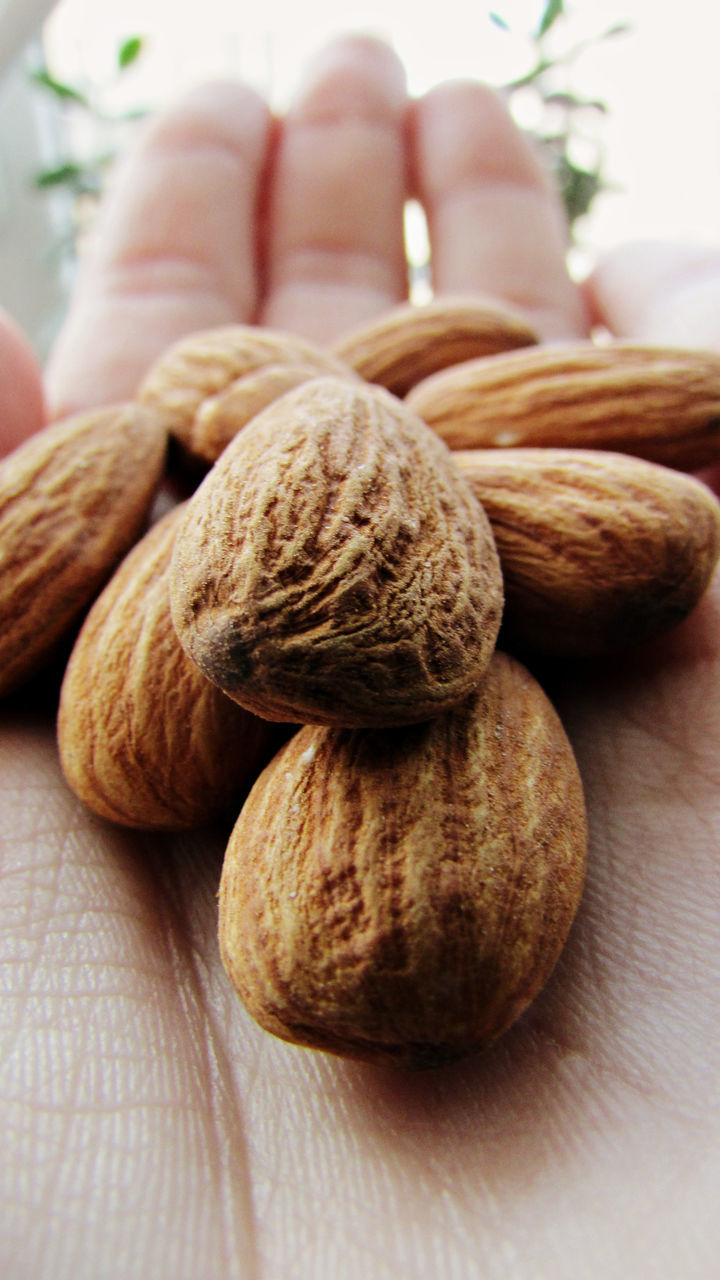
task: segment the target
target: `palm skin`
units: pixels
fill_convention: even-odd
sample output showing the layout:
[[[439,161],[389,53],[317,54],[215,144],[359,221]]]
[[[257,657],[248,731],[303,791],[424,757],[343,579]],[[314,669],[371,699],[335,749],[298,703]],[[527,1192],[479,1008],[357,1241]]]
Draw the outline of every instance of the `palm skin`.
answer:
[[[2,959],[0,1086],[4,1158],[0,1165],[0,1270],[14,1279],[309,1280],[402,1277],[411,1280],[709,1279],[717,1273],[720,1148],[717,994],[720,965],[720,885],[715,848],[720,794],[720,587],[715,587],[688,623],[641,654],[553,674],[548,685],[575,745],[589,800],[591,847],[586,894],[566,949],[547,989],[492,1052],[451,1068],[416,1076],[344,1061],[281,1044],[255,1027],[230,989],[218,959],[216,896],[226,830],[157,837],[115,828],[87,814],[66,789],[56,760],[52,680],[7,701],[0,721],[0,955]],[[365,39],[340,41],[322,55],[286,119],[272,124],[260,100],[231,84],[197,92],[156,124],[133,157],[110,200],[71,313],[47,372],[47,398],[57,413],[130,394],[154,353],[183,332],[234,319],[268,323],[325,340],[405,296],[401,214],[408,181],[428,214],[437,291],[485,290],[528,312],[546,339],[585,334],[592,314],[620,333],[712,343],[720,337],[706,327],[715,260],[648,250],[611,257],[581,294],[564,274],[562,221],[530,153],[491,94],[475,85],[442,86],[407,111],[402,70],[387,48]]]

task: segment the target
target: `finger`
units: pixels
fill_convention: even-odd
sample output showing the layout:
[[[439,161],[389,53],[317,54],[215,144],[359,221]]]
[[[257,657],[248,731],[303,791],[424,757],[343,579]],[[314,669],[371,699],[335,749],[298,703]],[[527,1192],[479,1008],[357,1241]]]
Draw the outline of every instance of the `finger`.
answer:
[[[619,337],[631,337],[642,341],[720,349],[720,251],[711,248],[656,242],[639,242],[620,246],[601,260],[586,284],[586,295],[593,319]]]
[[[251,318],[257,300],[256,209],[270,133],[270,114],[261,99],[242,85],[223,83],[196,89],[153,123],[124,166],[102,212],[70,315],[50,360],[47,376],[48,399],[55,414],[123,398],[133,393],[148,364],[167,344],[191,330]]]
[[[42,378],[38,362],[28,342],[9,316],[0,311],[0,454],[5,454],[43,425],[45,413]]]
[[[322,342],[376,314],[407,295],[407,272],[403,236],[403,213],[405,198],[405,166],[403,126],[406,103],[404,70],[389,47],[370,38],[346,37],[330,45],[314,63],[303,91],[288,112],[280,134],[268,205],[266,296],[260,319],[271,326],[286,328]]]
[[[430,239],[433,288],[438,293],[483,291],[509,303],[530,320],[543,338],[556,339],[578,336],[588,332],[582,295],[571,281],[566,266],[568,239],[566,222],[560,203],[534,150],[515,125],[499,96],[491,89],[474,82],[454,82],[438,86],[415,103],[410,116],[410,152],[414,188],[426,212]]]

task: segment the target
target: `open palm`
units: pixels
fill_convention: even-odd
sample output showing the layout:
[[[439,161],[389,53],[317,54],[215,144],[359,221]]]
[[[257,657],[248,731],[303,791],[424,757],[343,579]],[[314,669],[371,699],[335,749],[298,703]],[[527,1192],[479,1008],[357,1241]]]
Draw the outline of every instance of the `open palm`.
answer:
[[[90,816],[69,793],[58,771],[51,700],[37,692],[9,699],[0,716],[0,1099],[4,1153],[0,1165],[0,1271],[14,1280],[310,1280],[399,1277],[409,1280],[709,1279],[717,1274],[720,1137],[717,994],[720,974],[720,877],[716,852],[720,796],[720,591],[714,589],[692,619],[651,651],[564,674],[551,689],[576,749],[588,796],[592,840],[587,891],[568,946],[546,991],[493,1051],[461,1065],[419,1076],[342,1061],[275,1042],[249,1020],[220,968],[215,903],[226,831],[216,829],[175,837],[125,832]],[[322,55],[286,119],[274,121],[251,91],[229,83],[198,91],[154,124],[117,183],[48,373],[49,399],[58,413],[128,396],[157,351],[186,331],[240,319],[327,340],[407,294],[401,211],[410,192],[428,214],[436,292],[485,291],[524,310],[547,340],[586,334],[591,311],[619,333],[711,345],[716,263],[646,247],[611,259],[582,296],[565,275],[563,222],[532,155],[493,95],[476,85],[441,86],[408,110],[402,69],[386,47],[365,39],[340,41]]]

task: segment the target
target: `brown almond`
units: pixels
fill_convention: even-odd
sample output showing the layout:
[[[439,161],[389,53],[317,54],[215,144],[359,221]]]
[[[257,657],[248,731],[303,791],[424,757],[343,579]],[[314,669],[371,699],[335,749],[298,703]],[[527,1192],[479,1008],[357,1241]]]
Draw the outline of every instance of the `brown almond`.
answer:
[[[423,725],[384,731],[304,727],[289,741],[254,784],[229,841],[221,878],[219,931],[222,959],[232,984],[260,1026],[291,1043],[358,1058],[416,1068],[433,1067],[486,1048],[513,1023],[548,980],[564,944],[582,893],[587,837],[583,791],[573,753],[557,715],[537,683],[520,664],[497,652],[479,689],[460,706]]]
[[[720,505],[704,484],[687,475],[638,458],[608,452],[536,448],[459,451],[453,456],[490,520],[501,561],[505,587],[503,643],[519,650],[585,656],[619,649],[664,633],[687,616],[705,593],[720,555]]]
[[[523,318],[499,303],[485,297],[463,296],[458,297],[444,296],[424,304],[402,303],[374,320],[350,331],[334,344],[333,351],[367,381],[381,385],[402,397],[417,383],[435,372],[460,362],[534,344],[539,340],[536,333]]]
[[[169,566],[174,536],[184,510],[178,506],[163,517],[130,552],[92,607],[76,640],[62,685],[58,721],[58,739],[62,767],[68,783],[81,800],[98,815],[124,825],[148,829],[179,829],[200,825],[221,814],[232,802],[237,806],[278,743],[277,730],[239,707],[205,678],[179,645],[170,617]]]
[[[318,376],[318,370],[307,364],[287,364],[266,365],[238,379],[216,395],[207,398],[197,412],[194,428],[194,446],[208,462],[214,462],[233,437],[258,413],[288,391]]]
[[[327,378],[306,383],[265,409],[232,441],[191,499],[172,554],[172,611],[180,641],[205,674],[245,707],[268,719],[331,724],[390,724],[421,720],[464,698],[481,677],[493,651],[501,614],[502,586],[498,559],[487,519],[458,472],[442,442],[395,397],[381,389],[345,379]]]
[[[206,410],[205,402],[216,398],[232,388],[233,412],[237,415],[235,429],[240,430],[252,416],[288,387],[278,371],[288,365],[293,371],[293,378],[303,368],[307,378],[330,374],[353,377],[352,371],[336,356],[309,341],[281,331],[236,324],[193,333],[182,338],[159,357],[148,372],[139,391],[139,399],[158,415],[189,456],[206,466],[215,460],[233,432],[225,405],[223,428],[218,438],[218,405]],[[257,374],[270,366],[276,374],[259,380]],[[242,381],[249,379],[245,397]]]
[[[150,410],[131,403],[80,414],[51,425],[22,444],[0,463],[0,555],[3,569],[0,584],[0,692],[5,693],[23,682],[48,660],[139,534],[163,473],[167,435]]]
[[[407,403],[454,449],[533,446],[605,449],[632,454],[684,470],[697,470],[720,459],[720,352],[650,346],[615,341],[604,345],[589,342],[548,346],[471,361],[430,377],[411,391]]]

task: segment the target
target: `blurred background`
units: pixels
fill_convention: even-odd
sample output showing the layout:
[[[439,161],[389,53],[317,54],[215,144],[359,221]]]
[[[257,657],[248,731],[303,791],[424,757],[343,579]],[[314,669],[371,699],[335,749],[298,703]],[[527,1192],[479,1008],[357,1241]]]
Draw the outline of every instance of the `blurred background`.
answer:
[[[406,64],[411,93],[419,94],[443,79],[470,76],[502,88],[519,123],[537,137],[554,167],[572,223],[571,267],[581,274],[608,245],[637,237],[668,238],[708,244],[720,240],[720,78],[717,74],[720,10],[706,0],[659,4],[654,0],[498,0],[489,5],[447,0],[423,11],[408,0],[380,0],[340,6],[327,0],[269,0],[252,7],[229,0],[204,0],[199,7],[163,0],[0,0],[0,303],[20,323],[43,358],[61,320],[83,241],[108,172],[146,115],[198,81],[220,75],[241,76],[261,90],[278,110],[286,105],[300,79],[305,59],[333,34],[353,30],[370,31],[391,40]],[[408,209],[408,238],[420,290],[426,244],[421,213]]]

